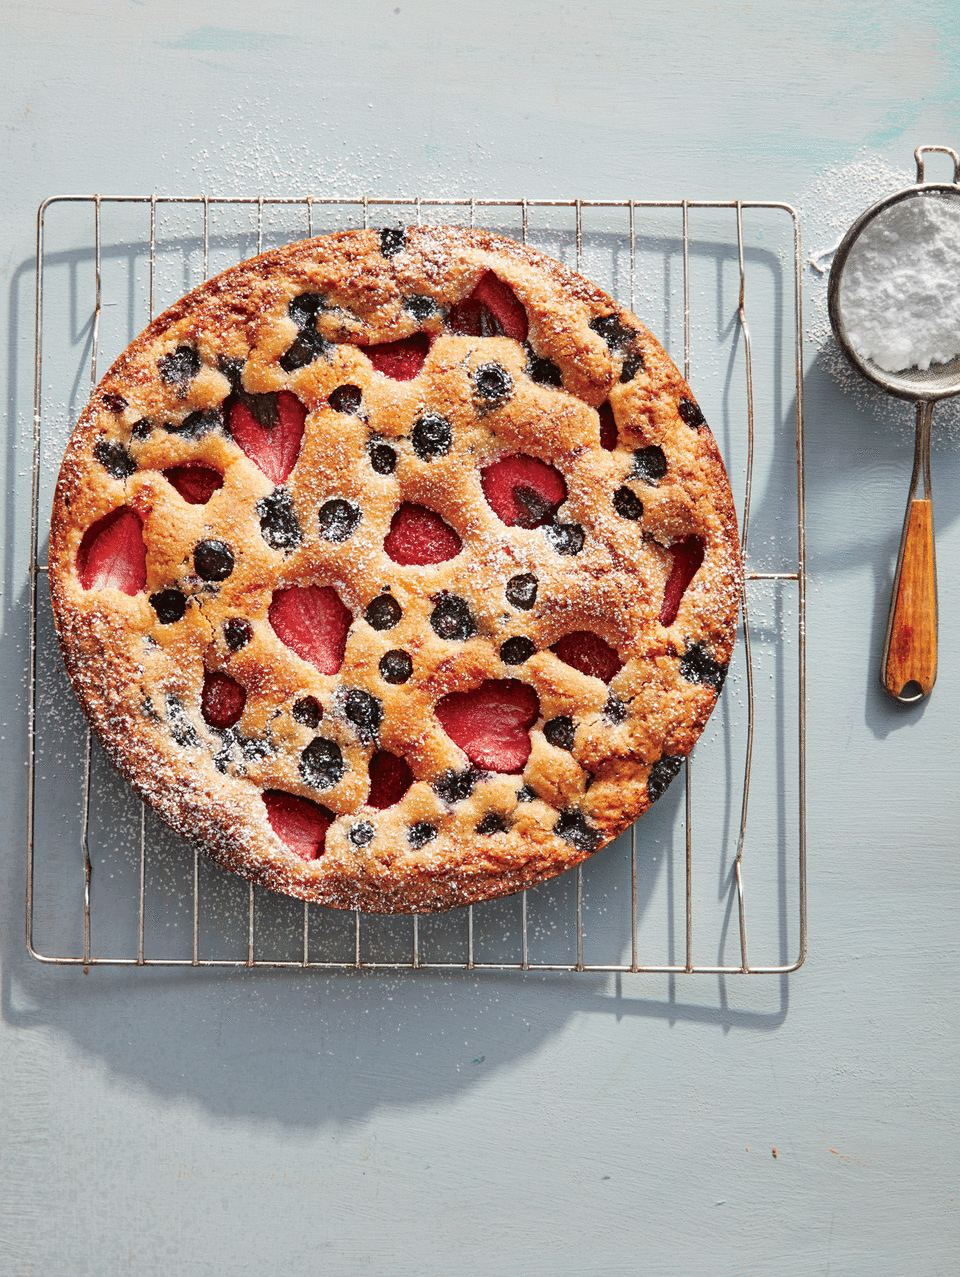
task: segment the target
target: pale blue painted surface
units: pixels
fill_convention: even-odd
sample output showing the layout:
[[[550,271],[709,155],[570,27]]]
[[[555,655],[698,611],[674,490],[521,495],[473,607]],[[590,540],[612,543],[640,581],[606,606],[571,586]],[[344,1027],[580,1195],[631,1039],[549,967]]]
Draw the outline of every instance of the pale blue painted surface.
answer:
[[[912,447],[908,432],[838,388],[815,342],[807,347],[810,959],[797,975],[780,980],[483,976],[302,977],[53,971],[28,960],[22,947],[25,575],[32,367],[32,222],[40,200],[57,193],[321,191],[798,200],[820,174],[868,153],[909,171],[918,142],[959,143],[960,47],[951,3],[601,4],[411,3],[232,5],[227,16],[199,3],[159,6],[106,0],[100,7],[6,4],[3,248],[7,373],[3,723],[3,1171],[0,1270],[4,1275],[309,1273],[718,1274],[951,1274],[957,1271],[958,708],[960,449],[942,438],[934,453],[942,641],[939,684],[924,709],[903,711],[882,700],[875,674]],[[822,281],[807,271],[808,314]]]

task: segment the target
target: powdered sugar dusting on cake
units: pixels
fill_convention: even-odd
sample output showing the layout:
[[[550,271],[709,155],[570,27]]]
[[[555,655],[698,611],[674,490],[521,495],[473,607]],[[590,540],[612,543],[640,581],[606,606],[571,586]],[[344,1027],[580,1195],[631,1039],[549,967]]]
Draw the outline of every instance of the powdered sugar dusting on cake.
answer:
[[[174,829],[203,841],[220,862],[269,887],[328,904],[388,911],[447,907],[518,889],[556,874],[608,841],[663,791],[675,759],[689,751],[717,698],[731,649],[741,579],[733,504],[715,443],[691,392],[644,326],[585,280],[525,247],[482,233],[411,229],[349,234],[282,249],[227,273],[164,315],[108,374],[80,422],[60,474],[51,539],[51,581],[60,638],[74,684],[111,757]],[[121,507],[143,530],[147,576],[83,574],[82,538]],[[403,508],[419,509],[451,531],[443,553],[391,552],[390,529]],[[413,779],[368,801],[372,760],[402,759]],[[193,465],[222,478],[193,500],[169,479]],[[417,368],[369,353],[423,334]],[[604,659],[577,659],[563,639],[589,635]],[[678,554],[693,541],[702,548],[678,585],[670,586]],[[290,819],[271,822],[262,794],[287,794]],[[601,441],[599,407],[607,403],[617,429],[613,448]],[[635,458],[652,447],[665,458],[653,477]],[[439,706],[457,706],[446,732]],[[314,831],[283,841],[287,827]]]

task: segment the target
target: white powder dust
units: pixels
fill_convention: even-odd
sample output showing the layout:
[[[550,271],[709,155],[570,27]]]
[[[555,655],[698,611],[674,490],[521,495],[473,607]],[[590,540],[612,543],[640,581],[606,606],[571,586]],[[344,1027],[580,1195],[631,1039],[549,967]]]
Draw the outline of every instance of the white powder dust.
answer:
[[[847,358],[833,336],[827,305],[827,288],[832,258],[848,228],[868,208],[882,199],[916,183],[916,170],[892,167],[886,160],[863,150],[858,158],[841,167],[824,169],[797,198],[796,207],[800,218],[804,248],[803,298],[808,360],[814,358],[816,367],[833,380],[849,397],[856,408],[869,416],[872,422],[911,436],[915,425],[915,405],[892,396],[864,377]],[[946,400],[937,407],[933,449],[954,449],[960,430],[960,400]]]
[[[941,364],[960,354],[960,200],[949,196],[923,195],[901,201],[874,218],[857,238],[844,266],[839,293],[840,312],[854,351],[890,372],[913,367],[926,371],[932,363]]]

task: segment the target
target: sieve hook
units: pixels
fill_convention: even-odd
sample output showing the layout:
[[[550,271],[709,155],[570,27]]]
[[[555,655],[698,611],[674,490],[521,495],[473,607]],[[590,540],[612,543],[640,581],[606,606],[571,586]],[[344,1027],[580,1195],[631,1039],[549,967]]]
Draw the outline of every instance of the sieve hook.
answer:
[[[916,148],[915,157],[917,168],[917,184],[925,182],[923,154],[928,153],[941,153],[949,155],[952,159],[954,164],[954,176],[953,181],[955,185],[960,185],[960,156],[957,151],[945,146],[937,145],[924,145]]]

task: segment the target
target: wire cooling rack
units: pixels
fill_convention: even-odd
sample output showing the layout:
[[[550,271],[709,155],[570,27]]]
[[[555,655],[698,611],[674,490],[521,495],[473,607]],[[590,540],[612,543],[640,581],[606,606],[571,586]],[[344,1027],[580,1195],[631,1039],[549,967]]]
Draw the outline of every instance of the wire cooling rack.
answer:
[[[327,969],[469,969],[777,975],[799,968],[806,954],[804,556],[800,237],[796,213],[786,204],[743,201],[663,201],[105,196],[49,198],[38,211],[30,642],[26,942],[33,957],[50,964]],[[675,783],[636,827],[572,872],[512,897],[439,915],[385,916],[348,913],[288,900],[227,874],[157,821],[106,762],[73,699],[58,654],[45,578],[45,532],[62,449],[99,374],[156,313],[213,273],[266,248],[328,230],[414,222],[479,225],[525,241],[585,273],[641,316],[685,371],[720,443],[737,501],[745,570],[741,635],[719,707]]]

